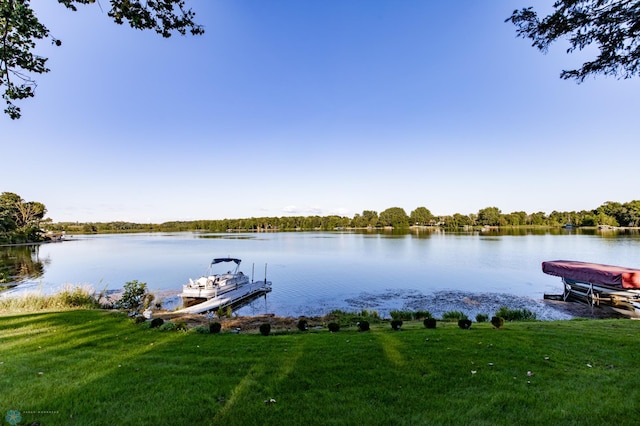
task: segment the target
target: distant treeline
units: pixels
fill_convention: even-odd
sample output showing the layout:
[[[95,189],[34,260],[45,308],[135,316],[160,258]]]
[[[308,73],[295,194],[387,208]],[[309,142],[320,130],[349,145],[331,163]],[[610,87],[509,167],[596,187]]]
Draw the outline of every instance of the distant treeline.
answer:
[[[391,227],[398,229],[420,226],[440,227],[449,230],[456,230],[490,226],[495,227],[558,227],[570,224],[576,227],[589,226],[640,227],[640,199],[625,203],[607,202],[593,210],[562,212],[554,211],[548,215],[542,212],[528,214],[522,211],[503,214],[498,207],[489,207],[479,210],[477,214],[456,214],[444,216],[435,216],[425,207],[419,207],[407,214],[403,208],[391,207],[379,213],[371,210],[366,210],[352,218],[334,215],[324,216],[293,216],[211,220],[181,221],[166,222],[161,224],[144,224],[125,222],[87,223],[70,222],[52,223],[47,225],[48,231],[62,231],[73,233],[159,232],[196,231],[223,232],[230,231],[278,231],[354,229]]]

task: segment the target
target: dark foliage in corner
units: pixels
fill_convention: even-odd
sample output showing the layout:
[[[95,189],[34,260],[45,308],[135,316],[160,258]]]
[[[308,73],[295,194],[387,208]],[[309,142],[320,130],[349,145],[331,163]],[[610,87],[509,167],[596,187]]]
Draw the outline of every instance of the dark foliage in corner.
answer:
[[[6,103],[5,113],[12,119],[20,119],[22,110],[13,102],[34,97],[37,84],[34,79],[35,75],[46,73],[50,71],[45,64],[49,59],[34,52],[37,41],[49,38],[53,46],[62,46],[61,40],[51,36],[48,28],[40,22],[37,15],[32,8],[29,0],[2,0],[0,4],[0,86],[2,98]],[[109,0],[111,8],[106,14],[117,24],[127,24],[134,29],[154,31],[166,38],[176,34],[184,35],[188,32],[194,35],[204,34],[203,26],[194,23],[195,13],[185,7],[185,0],[164,0],[160,1],[132,0]],[[96,0],[57,0],[71,10],[76,11],[78,5],[96,4]]]
[[[530,39],[533,46],[545,54],[551,45],[561,39],[566,39],[569,43],[568,53],[585,50],[592,54],[596,54],[595,58],[585,61],[580,67],[562,71],[560,77],[564,79],[574,79],[578,82],[583,82],[587,77],[601,74],[614,76],[618,78],[629,78],[640,75],[640,27],[638,19],[640,12],[640,3],[636,0],[556,0],[553,4],[554,11],[547,16],[539,17],[536,11],[531,7],[515,10],[506,21],[515,24],[517,36]]]

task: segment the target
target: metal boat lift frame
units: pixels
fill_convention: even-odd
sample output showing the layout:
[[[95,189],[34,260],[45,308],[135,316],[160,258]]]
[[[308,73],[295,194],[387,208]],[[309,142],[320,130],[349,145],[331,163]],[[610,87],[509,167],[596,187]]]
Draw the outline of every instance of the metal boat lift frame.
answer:
[[[615,288],[596,284],[568,279],[562,276],[563,288],[563,298],[564,302],[575,301],[586,304],[592,307],[597,307],[610,309],[620,314],[635,318],[640,318],[640,290]]]

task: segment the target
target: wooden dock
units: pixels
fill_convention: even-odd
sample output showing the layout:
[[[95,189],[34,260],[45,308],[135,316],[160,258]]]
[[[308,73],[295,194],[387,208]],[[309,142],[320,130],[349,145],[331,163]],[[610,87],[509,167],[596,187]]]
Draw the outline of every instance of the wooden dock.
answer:
[[[255,281],[243,286],[238,289],[229,291],[215,298],[209,299],[197,304],[175,311],[175,313],[182,313],[197,314],[225,308],[229,306],[235,305],[252,298],[256,298],[260,296],[265,295],[271,291],[271,281]]]

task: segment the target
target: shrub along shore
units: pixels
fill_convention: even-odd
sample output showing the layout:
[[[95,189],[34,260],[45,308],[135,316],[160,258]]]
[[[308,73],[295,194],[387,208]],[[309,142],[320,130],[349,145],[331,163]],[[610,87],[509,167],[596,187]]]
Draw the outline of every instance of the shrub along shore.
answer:
[[[425,311],[418,314],[398,311],[392,320],[379,319],[373,312],[353,314],[335,311],[331,317],[280,321],[276,318],[253,318],[252,326],[238,318],[208,319],[200,316],[198,323],[170,315],[154,315],[155,327],[151,321],[132,318],[124,312],[91,308],[64,310],[52,305],[49,312],[8,312],[0,315],[0,413],[20,417],[19,424],[67,425],[154,424],[296,425],[355,424],[505,425],[510,424],[635,424],[640,407],[637,383],[640,322],[629,320],[534,321],[526,312],[509,312],[524,321],[494,322],[494,318],[482,318],[483,322],[467,320],[450,313],[450,321],[435,320]],[[84,305],[77,293],[72,300],[72,305]]]

